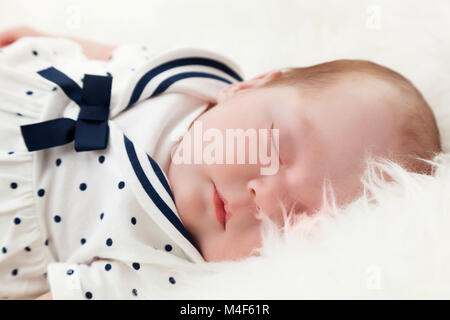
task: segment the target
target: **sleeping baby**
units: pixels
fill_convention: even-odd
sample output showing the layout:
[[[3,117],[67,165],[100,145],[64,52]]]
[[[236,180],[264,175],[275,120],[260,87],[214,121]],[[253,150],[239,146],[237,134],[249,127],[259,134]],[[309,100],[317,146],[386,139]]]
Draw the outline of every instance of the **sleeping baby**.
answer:
[[[411,82],[396,72],[372,62],[359,60],[338,60],[308,67],[273,70],[244,82],[238,66],[223,56],[204,50],[182,49],[156,55],[146,46],[132,44],[115,47],[81,39],[50,36],[28,28],[17,28],[0,33],[0,295],[4,299],[31,298],[80,299],[149,299],[170,297],[170,292],[183,284],[183,268],[188,264],[239,259],[256,255],[261,245],[261,225],[266,217],[281,228],[287,223],[286,215],[312,215],[322,209],[326,183],[330,185],[336,205],[343,206],[359,197],[364,190],[361,180],[369,158],[385,158],[396,162],[413,173],[432,174],[432,167],[426,160],[440,152],[440,139],[433,113],[421,94]]]

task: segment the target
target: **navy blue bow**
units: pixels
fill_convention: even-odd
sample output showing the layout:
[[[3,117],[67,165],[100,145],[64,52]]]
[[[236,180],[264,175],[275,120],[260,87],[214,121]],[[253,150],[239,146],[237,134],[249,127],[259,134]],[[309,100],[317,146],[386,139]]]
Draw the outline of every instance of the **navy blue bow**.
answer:
[[[102,149],[106,148],[109,135],[108,118],[111,93],[112,77],[108,76],[99,76],[86,74],[83,83],[83,88],[80,88],[77,83],[55,68],[52,67],[38,72],[38,74],[55,83],[64,91],[66,95],[80,106],[80,111],[76,121],[69,118],[60,118],[28,125],[21,126],[21,132],[28,150],[32,151],[44,149],[65,144],[75,140],[75,148],[76,152]]]

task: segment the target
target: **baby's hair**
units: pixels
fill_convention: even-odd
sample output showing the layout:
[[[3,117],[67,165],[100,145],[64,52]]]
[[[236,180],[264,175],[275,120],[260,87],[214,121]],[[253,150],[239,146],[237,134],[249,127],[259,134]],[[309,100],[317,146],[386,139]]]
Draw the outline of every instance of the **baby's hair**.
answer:
[[[304,91],[315,92],[319,88],[332,84],[343,77],[356,73],[365,77],[370,77],[387,82],[399,93],[398,98],[394,100],[396,107],[401,109],[402,119],[400,126],[400,147],[402,151],[391,160],[396,160],[408,170],[419,173],[432,174],[432,167],[428,162],[417,159],[431,160],[441,150],[440,135],[433,112],[421,93],[409,80],[397,72],[376,63],[364,60],[337,60],[306,67],[290,68],[284,69],[283,74],[265,85],[264,87],[282,86],[286,85],[300,88],[311,89]]]

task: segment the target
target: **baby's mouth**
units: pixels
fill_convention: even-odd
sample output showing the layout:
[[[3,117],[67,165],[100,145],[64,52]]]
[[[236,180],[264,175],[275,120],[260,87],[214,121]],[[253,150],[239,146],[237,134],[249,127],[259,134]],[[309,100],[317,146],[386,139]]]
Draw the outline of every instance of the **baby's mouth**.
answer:
[[[213,199],[215,214],[217,220],[224,230],[226,230],[226,225],[231,216],[227,209],[227,205],[226,201],[218,192],[214,184],[214,192]]]

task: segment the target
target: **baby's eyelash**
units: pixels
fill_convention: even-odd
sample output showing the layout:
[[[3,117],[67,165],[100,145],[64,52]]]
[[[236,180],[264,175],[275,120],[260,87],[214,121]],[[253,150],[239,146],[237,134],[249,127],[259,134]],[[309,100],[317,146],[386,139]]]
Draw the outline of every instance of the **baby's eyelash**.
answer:
[[[273,135],[273,130],[274,124],[272,121],[271,125],[270,130],[271,141],[272,139],[273,144],[272,144],[276,150],[279,160],[279,163],[282,164],[283,164],[281,160],[281,155],[280,157],[279,149],[278,149],[276,144],[275,143]]]

